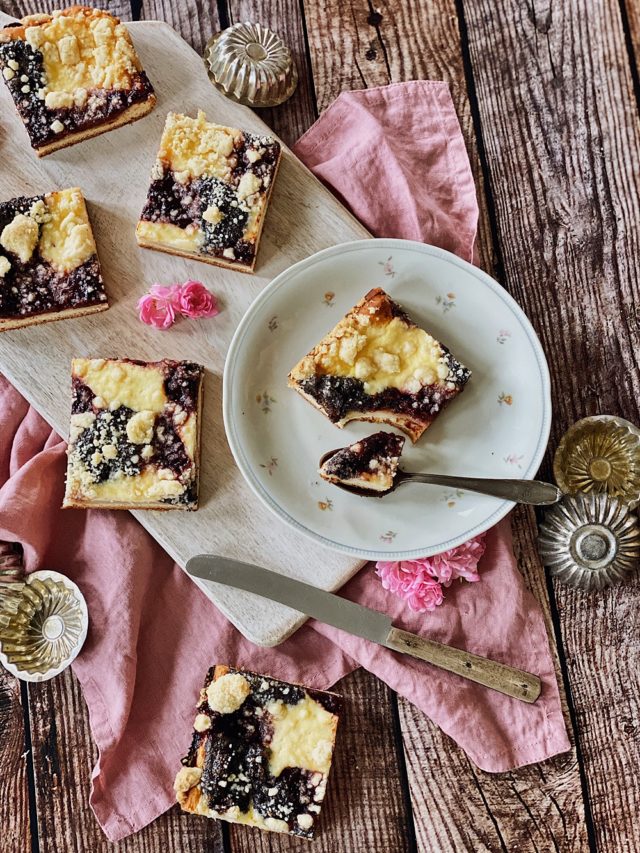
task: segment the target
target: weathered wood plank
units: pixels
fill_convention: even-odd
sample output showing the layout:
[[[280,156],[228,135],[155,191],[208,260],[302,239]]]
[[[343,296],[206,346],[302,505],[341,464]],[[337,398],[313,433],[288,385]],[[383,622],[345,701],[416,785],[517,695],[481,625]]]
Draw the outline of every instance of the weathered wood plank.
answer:
[[[292,145],[307,129],[317,117],[316,112],[312,80],[305,42],[304,27],[299,4],[296,0],[275,0],[269,3],[262,0],[233,0],[226,3],[228,20],[231,24],[246,20],[263,24],[279,34],[290,49],[299,74],[299,80],[297,88],[291,99],[278,107],[256,111],[263,119],[288,145]]]
[[[491,776],[474,769],[459,749],[406,701],[400,700],[399,705],[419,848],[426,850],[499,849],[505,837],[516,845],[525,841],[520,822],[513,817],[522,813],[524,797],[533,826],[529,840],[541,849],[552,840],[567,851],[587,842],[579,772],[575,751],[539,768],[529,768],[509,774]],[[483,188],[482,172],[463,61],[460,30],[453,0],[424,5],[417,2],[379,4],[373,10],[368,3],[331,4],[328,13],[322,16],[318,0],[304,0],[319,107],[326,107],[342,87],[366,87],[415,78],[442,79],[449,83],[477,183],[480,208],[478,260],[490,273],[495,271],[488,206]],[[553,634],[545,577],[534,554],[535,520],[531,512],[521,509],[515,518],[516,544],[529,586],[543,606],[551,637]],[[450,817],[462,810],[469,814],[462,827]],[[437,762],[437,773],[425,772],[432,758]],[[574,815],[570,828],[564,824],[568,814]],[[468,790],[476,793],[471,800],[466,799]],[[322,48],[330,42],[331,52]]]
[[[131,11],[131,4],[126,0],[102,0],[98,2],[94,0],[85,0],[80,4],[75,0],[1,0],[0,5],[0,11],[17,18],[21,18],[26,15],[51,12],[57,9],[65,8],[76,5],[85,5],[101,8],[124,20],[130,20],[132,16]]]
[[[636,73],[640,72],[640,4],[635,0],[625,0],[621,4],[622,11],[626,16],[633,55],[632,59],[635,63],[636,69]]]
[[[345,699],[345,713],[340,726],[332,772],[314,849],[318,853],[402,853],[410,850],[407,828],[410,819],[402,792],[402,768],[398,761],[394,740],[390,690],[369,673],[359,670],[339,682],[335,688]],[[307,842],[238,827],[230,827],[230,837],[233,853],[286,853],[292,850],[307,850]]]
[[[216,3],[211,0],[191,0],[187,2],[174,3],[169,0],[142,0],[140,15],[140,20],[163,20],[170,24],[198,53],[202,53],[206,43],[215,32],[219,31],[220,27]]]
[[[399,699],[399,710],[412,795],[418,845],[421,851],[437,850],[441,853],[484,850],[563,851],[568,853],[589,849],[578,763],[575,750],[546,762],[503,774],[486,774],[474,767],[457,745],[432,724],[406,700]],[[529,586],[537,597],[547,605],[544,577],[539,567],[532,538],[536,527],[527,516],[530,511],[521,506],[514,515],[514,526],[521,534],[515,538],[517,559]],[[565,703],[565,720],[569,716]]]
[[[640,143],[636,104],[618,3],[610,1],[596,4],[481,2],[465,4],[472,64],[495,204],[506,284],[531,317],[549,356],[555,411],[552,446],[574,419],[594,412],[613,412],[638,422],[640,382],[637,357],[638,347],[640,180],[636,156]],[[640,723],[638,579],[635,578],[629,585],[588,597],[558,585],[555,590],[598,848],[609,851],[633,851],[640,847],[640,828],[635,818],[640,803],[638,729]]]
[[[12,676],[0,668],[0,769],[0,815],[2,815],[2,831],[0,835],[0,852],[7,853],[31,849],[31,833],[29,815],[29,800],[27,774],[27,755],[25,743],[24,714],[21,699],[20,683]]]
[[[30,685],[31,732],[36,780],[36,797],[41,850],[50,853],[109,853],[116,850],[120,853],[212,853],[223,853],[222,829],[216,822],[191,818],[175,807],[143,830],[115,845],[107,841],[90,809],[89,802],[91,769],[97,758],[97,750],[91,736],[88,713],[79,684],[68,669],[64,674],[53,680],[39,685]],[[29,848],[14,847],[15,851]]]
[[[317,103],[321,113],[344,89],[368,88],[414,79],[443,80],[449,84],[453,101],[463,132],[478,193],[480,212],[476,259],[480,266],[490,272],[495,265],[492,250],[491,230],[483,185],[483,175],[474,134],[473,119],[462,60],[455,0],[426,4],[418,0],[406,0],[402,3],[387,0],[374,6],[365,0],[331,0],[327,3],[316,0],[304,0],[305,15]]]

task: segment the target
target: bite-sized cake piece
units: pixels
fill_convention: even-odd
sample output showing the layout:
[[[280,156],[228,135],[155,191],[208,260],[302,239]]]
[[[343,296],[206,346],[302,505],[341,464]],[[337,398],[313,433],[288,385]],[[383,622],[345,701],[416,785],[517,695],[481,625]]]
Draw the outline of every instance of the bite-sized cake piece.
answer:
[[[99,507],[111,509],[197,509],[201,418],[204,369],[196,363],[171,361],[147,362],[124,359],[97,359],[77,358],[72,361],[72,402],[66,486],[63,507]]]
[[[405,431],[415,443],[445,406],[462,391],[470,376],[470,371],[456,360],[446,347],[422,329],[380,288],[374,288],[289,372],[288,383],[340,428],[352,420],[386,423]]]
[[[43,322],[98,312],[109,308],[85,201],[79,188],[72,188],[32,197],[19,197],[0,204],[0,331]]]
[[[0,30],[0,69],[36,152],[39,157],[140,118],[152,110],[156,101],[152,86],[142,68],[126,28],[117,18],[104,11],[80,6],[73,6],[50,14],[31,15]]]
[[[395,476],[398,470],[399,460],[405,442],[404,438],[392,433],[380,431],[335,452],[320,466],[319,473],[322,478],[329,482],[367,491],[386,492],[393,488]]]
[[[169,112],[156,161],[153,167],[147,200],[136,228],[137,242],[142,246],[246,272],[253,272],[261,233],[281,154],[281,146],[274,139],[207,122],[205,114],[200,110],[196,118]]]
[[[341,704],[340,697],[334,694],[283,682],[270,677],[218,665],[209,670],[197,707],[192,744],[173,785],[183,811],[312,839],[324,796],[331,764]]]

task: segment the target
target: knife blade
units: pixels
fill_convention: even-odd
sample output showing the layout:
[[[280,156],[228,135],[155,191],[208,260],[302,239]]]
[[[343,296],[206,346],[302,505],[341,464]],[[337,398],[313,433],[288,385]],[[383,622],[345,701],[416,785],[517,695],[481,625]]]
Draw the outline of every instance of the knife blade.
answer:
[[[410,655],[484,686],[525,702],[532,703],[538,698],[541,690],[540,678],[532,674],[481,656],[416,635],[393,626],[392,620],[388,615],[363,606],[308,584],[252,564],[225,557],[212,555],[199,555],[187,561],[186,570],[189,574],[204,580],[229,586],[259,595],[278,602],[325,623],[395,651]]]

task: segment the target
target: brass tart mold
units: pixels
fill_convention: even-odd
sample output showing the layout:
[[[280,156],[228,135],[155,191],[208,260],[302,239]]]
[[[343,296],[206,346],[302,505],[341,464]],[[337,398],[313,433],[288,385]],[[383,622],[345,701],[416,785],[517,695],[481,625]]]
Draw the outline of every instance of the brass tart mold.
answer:
[[[16,612],[5,627],[0,630],[0,661],[6,669],[21,680],[39,682],[48,680],[66,669],[79,653],[85,641],[88,627],[88,613],[84,597],[75,583],[57,572],[43,570],[28,574]]]
[[[606,494],[616,497],[634,509],[640,501],[640,430],[631,423],[621,418],[607,415],[600,415],[585,418],[575,423],[563,437],[556,451],[553,466],[555,479],[562,491],[569,494],[583,493]]]
[[[277,34],[258,23],[240,22],[212,37],[205,47],[204,58],[210,78],[216,87],[231,99],[248,106],[257,107],[269,107],[278,105],[290,98],[296,87],[298,79],[297,71],[288,48]]]
[[[585,590],[598,590],[622,580],[637,568],[640,555],[640,525],[636,516],[624,503],[605,494],[589,494],[574,496],[565,496],[562,501],[547,513],[540,527],[538,546],[543,562],[552,575],[568,585]]]

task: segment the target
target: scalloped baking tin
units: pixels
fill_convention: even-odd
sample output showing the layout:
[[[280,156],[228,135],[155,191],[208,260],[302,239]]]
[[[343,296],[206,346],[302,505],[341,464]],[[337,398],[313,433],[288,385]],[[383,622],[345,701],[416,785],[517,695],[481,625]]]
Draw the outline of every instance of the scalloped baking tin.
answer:
[[[575,496],[566,496],[546,514],[539,533],[538,546],[543,562],[552,576],[573,587],[589,591],[606,587],[623,580],[631,573],[637,569],[640,558],[640,525],[636,516],[623,502],[606,494],[586,494]]]
[[[582,419],[574,424],[563,437],[556,451],[553,465],[556,482],[563,492],[570,494],[584,493],[607,494],[618,498],[634,509],[640,502],[640,430],[628,421],[614,416],[600,415]]]
[[[298,79],[297,71],[288,48],[277,34],[258,23],[245,22],[235,24],[211,38],[205,47],[204,56],[210,79],[225,96],[242,104],[253,107],[267,107],[279,105],[291,97],[296,87]]]
[[[66,669],[79,653],[86,638],[88,623],[88,614],[85,599],[76,584],[57,572],[42,569],[27,576],[16,611],[6,625],[0,627],[0,661],[7,670],[22,680],[39,682],[48,680]]]

